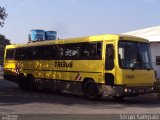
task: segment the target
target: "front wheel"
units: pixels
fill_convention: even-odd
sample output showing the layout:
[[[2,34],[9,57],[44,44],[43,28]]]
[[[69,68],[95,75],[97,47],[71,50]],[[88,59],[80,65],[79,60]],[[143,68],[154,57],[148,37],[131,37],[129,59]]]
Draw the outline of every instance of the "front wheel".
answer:
[[[99,99],[103,96],[102,95],[99,91],[99,88],[97,84],[92,80],[87,80],[89,81],[84,82],[82,88],[83,93],[85,97],[92,100]]]

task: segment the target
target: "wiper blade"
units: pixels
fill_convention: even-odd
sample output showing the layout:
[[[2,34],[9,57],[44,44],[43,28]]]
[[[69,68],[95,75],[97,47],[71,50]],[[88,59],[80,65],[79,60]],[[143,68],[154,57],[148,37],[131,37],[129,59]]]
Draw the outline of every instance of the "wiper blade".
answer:
[[[143,68],[147,69],[149,71],[150,70],[149,63],[143,62],[142,61]]]

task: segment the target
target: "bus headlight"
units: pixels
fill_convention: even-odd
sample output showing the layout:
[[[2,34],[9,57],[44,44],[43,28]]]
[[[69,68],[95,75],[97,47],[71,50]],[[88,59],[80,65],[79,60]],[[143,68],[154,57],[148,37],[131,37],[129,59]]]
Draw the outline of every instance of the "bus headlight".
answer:
[[[128,91],[128,89],[126,87],[124,91],[125,91],[126,94]]]

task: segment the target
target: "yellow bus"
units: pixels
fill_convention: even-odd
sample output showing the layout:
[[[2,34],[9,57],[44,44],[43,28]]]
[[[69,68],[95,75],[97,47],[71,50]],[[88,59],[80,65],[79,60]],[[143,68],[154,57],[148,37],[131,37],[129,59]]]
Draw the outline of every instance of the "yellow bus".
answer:
[[[147,94],[152,93],[154,89],[154,84],[155,78],[154,71],[151,64],[150,46],[148,40],[132,36],[121,35],[111,34],[106,34],[104,35],[92,36],[86,37],[58,40],[49,41],[45,41],[30,43],[23,44],[11,45],[6,46],[4,62],[4,79],[17,83],[18,83],[21,89],[30,90],[41,88],[46,88],[54,90],[69,91],[76,93],[82,93],[86,98],[93,99],[101,98],[103,96],[112,96],[116,99],[118,99],[130,96],[135,96]]]

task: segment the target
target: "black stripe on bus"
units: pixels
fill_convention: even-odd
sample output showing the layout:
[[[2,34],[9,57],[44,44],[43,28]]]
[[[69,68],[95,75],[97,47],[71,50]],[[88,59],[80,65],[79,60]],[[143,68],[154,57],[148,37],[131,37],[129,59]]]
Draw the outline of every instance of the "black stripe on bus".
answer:
[[[51,81],[64,82],[72,82],[83,83],[83,81],[70,80],[58,79],[53,79],[41,78],[36,78],[34,79],[38,79],[46,81]],[[99,85],[106,85],[103,83],[96,83]]]

